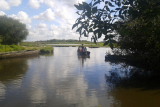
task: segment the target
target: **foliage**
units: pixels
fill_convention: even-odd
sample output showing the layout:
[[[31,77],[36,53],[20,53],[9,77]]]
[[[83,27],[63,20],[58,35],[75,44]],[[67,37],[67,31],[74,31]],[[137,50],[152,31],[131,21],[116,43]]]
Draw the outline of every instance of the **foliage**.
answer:
[[[158,11],[160,8],[160,0],[93,0],[89,3],[84,2],[80,4],[74,6],[78,9],[77,15],[78,13],[79,17],[76,21],[72,28],[73,30],[76,26],[77,28],[76,32],[79,32],[80,36],[83,35],[87,37],[90,33],[93,34],[92,40],[93,38],[95,43],[102,35],[105,35],[104,41],[105,41],[104,45],[105,45],[109,44],[112,49],[114,48],[113,43],[117,42],[119,48],[121,49],[114,49],[114,53],[118,55],[125,55],[130,56],[130,60],[140,61],[145,64],[146,64],[146,68],[148,68],[151,70],[158,71],[159,69],[160,57],[160,33],[159,29],[160,21],[159,22],[160,16],[160,12]],[[102,4],[104,4],[103,8]]]
[[[17,20],[14,19],[6,16],[0,16],[0,36],[1,34],[0,39],[3,41],[0,43],[5,44],[11,45],[13,44],[17,44],[23,40],[26,39],[27,35],[28,35],[28,31],[25,24],[23,24]]]
[[[41,49],[40,52],[43,53],[53,53],[53,47],[45,47]]]
[[[0,45],[0,52],[4,52],[7,51],[5,52],[14,51],[18,51],[25,50],[25,48],[21,46],[15,45],[5,45],[7,46],[3,45]]]
[[[72,28],[73,30],[76,26],[77,28],[76,32],[79,32],[80,36],[83,35],[87,38],[89,34],[93,34],[92,38],[96,44],[96,41],[103,35],[105,35],[104,41],[105,41],[104,45],[105,45],[109,44],[112,49],[113,49],[113,43],[117,42],[114,39],[117,34],[116,34],[115,30],[119,29],[124,24],[122,23],[116,23],[114,22],[120,19],[124,21],[130,19],[130,22],[132,22],[132,25],[129,26],[133,29],[137,24],[135,20],[139,19],[145,23],[149,25],[152,24],[152,25],[155,24],[155,19],[156,21],[158,20],[158,16],[160,13],[158,10],[159,10],[160,2],[159,0],[91,0],[91,2],[89,3],[84,2],[81,4],[76,5],[74,6],[78,9],[77,13],[79,16]],[[105,5],[101,8],[102,7],[97,5],[99,4],[103,4]],[[145,35],[146,33],[145,28],[144,27],[143,32]],[[147,42],[149,43],[152,37],[150,37]],[[152,35],[154,36],[155,34],[153,33]],[[151,29],[148,31],[152,31]]]

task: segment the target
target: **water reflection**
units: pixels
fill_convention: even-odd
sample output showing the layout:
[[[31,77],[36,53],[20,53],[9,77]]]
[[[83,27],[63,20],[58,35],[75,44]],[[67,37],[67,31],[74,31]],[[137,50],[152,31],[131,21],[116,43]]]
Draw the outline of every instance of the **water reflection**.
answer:
[[[20,77],[24,77],[23,76],[26,72],[28,70],[28,66],[27,62],[28,58],[10,58],[12,59],[8,59],[4,60],[6,59],[1,59],[0,62],[0,81],[3,82],[7,82],[7,81],[19,79]]]
[[[1,70],[0,81],[0,107],[13,107],[11,106],[19,107],[37,107],[41,106],[48,107],[96,107],[99,105],[102,107],[126,107],[134,105],[137,107],[141,107],[146,104],[145,101],[150,104],[154,102],[153,106],[157,107],[159,103],[157,99],[159,99],[159,90],[140,90],[140,88],[119,86],[113,82],[106,79],[109,77],[105,77],[105,74],[110,77],[110,75],[114,75],[111,71],[118,72],[121,78],[126,76],[128,78],[125,73],[120,71],[119,67],[122,67],[121,63],[115,64],[108,62],[104,62],[104,58],[107,48],[88,49],[91,53],[90,58],[78,57],[77,54],[77,47],[54,47],[54,55],[41,55],[35,58],[26,58],[18,60],[17,58],[9,60],[6,64],[0,67],[2,69],[7,66],[13,69],[7,70],[16,72],[11,76],[7,77],[11,73],[4,73]],[[14,68],[9,64],[13,62]],[[110,80],[114,80],[112,77]],[[129,70],[129,68],[126,69]],[[129,75],[129,73],[126,74]]]
[[[85,56],[77,55],[79,61],[82,67],[84,66],[84,62],[91,57],[89,56]]]
[[[160,79],[160,75],[159,74],[144,70],[135,66],[131,65],[131,63],[128,64],[125,60],[108,60],[112,66],[112,69],[111,69],[109,74],[105,74],[106,81],[109,86],[108,89],[109,96],[113,97],[114,98],[114,102],[110,105],[113,107],[117,107],[119,105],[122,107],[159,107],[160,105],[158,98],[159,100],[160,98],[160,84],[159,86]]]

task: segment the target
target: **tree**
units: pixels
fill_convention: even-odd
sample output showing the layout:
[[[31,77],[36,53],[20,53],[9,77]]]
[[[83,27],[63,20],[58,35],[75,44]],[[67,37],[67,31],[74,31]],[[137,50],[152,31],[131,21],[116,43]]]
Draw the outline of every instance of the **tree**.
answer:
[[[89,34],[92,33],[96,44],[97,39],[101,37],[103,33],[105,36],[104,40],[107,41],[103,44],[105,45],[110,44],[110,46],[113,50],[113,46],[112,43],[116,42],[113,38],[116,36],[114,31],[118,28],[117,27],[121,28],[121,24],[115,24],[115,21],[119,19],[126,20],[129,18],[131,22],[132,21],[136,20],[138,18],[143,19],[145,23],[149,24],[152,23],[152,25],[155,21],[153,20],[158,20],[158,15],[160,15],[160,13],[158,10],[160,5],[160,1],[158,0],[91,0],[91,2],[89,3],[84,2],[81,4],[75,5],[75,7],[79,10],[76,12],[79,16],[72,28],[73,29],[76,27],[78,27],[76,31],[79,32],[80,36],[83,35],[87,38]],[[103,2],[104,6],[105,7],[99,8],[98,4],[99,4]],[[133,25],[136,24],[135,21]]]
[[[82,35],[87,36],[92,33],[93,35],[94,42],[96,43],[97,39],[101,37],[103,33],[103,35],[105,35],[104,41],[105,40],[104,46],[105,45],[109,44],[112,49],[113,49],[113,43],[117,43],[120,47],[121,48],[114,52],[122,55],[122,53],[126,55],[132,56],[132,59],[144,62],[148,65],[153,69],[159,69],[158,65],[160,60],[160,33],[159,29],[160,21],[159,22],[160,16],[160,12],[158,11],[160,8],[160,0],[91,0],[91,2],[89,3],[84,2],[80,4],[74,6],[78,9],[77,13],[79,16],[72,28],[73,30],[76,26],[77,28],[76,32],[79,32],[80,36]],[[98,5],[100,4],[104,4],[104,6],[102,7]],[[116,36],[119,39],[115,39]]]
[[[26,38],[28,34],[28,28],[27,30],[26,25],[20,22],[19,21],[9,17],[5,16],[0,16],[0,33],[2,42],[0,43],[5,44],[11,45],[12,44],[17,44],[23,40],[26,39]]]

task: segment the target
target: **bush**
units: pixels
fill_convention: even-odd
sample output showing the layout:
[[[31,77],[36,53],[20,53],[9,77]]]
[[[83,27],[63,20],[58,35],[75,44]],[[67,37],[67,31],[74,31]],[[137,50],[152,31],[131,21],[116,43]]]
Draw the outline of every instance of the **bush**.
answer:
[[[39,51],[42,53],[53,53],[53,47],[47,47],[49,46],[45,47]]]

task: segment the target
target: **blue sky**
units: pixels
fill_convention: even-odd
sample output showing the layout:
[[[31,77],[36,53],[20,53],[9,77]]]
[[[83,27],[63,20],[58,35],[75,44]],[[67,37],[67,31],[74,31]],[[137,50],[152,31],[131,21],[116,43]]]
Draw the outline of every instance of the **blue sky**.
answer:
[[[77,18],[78,18],[77,14],[75,12],[77,11],[73,4],[77,4],[80,3],[83,1],[87,2],[87,0],[0,0],[0,15],[5,15],[12,18],[20,20],[20,22],[25,23],[27,26],[28,31],[29,29],[29,34],[27,37],[26,41],[48,40],[51,39],[79,39],[79,34],[74,31],[76,30],[72,30],[72,26]],[[83,37],[82,38],[82,39],[89,40],[91,39]]]

